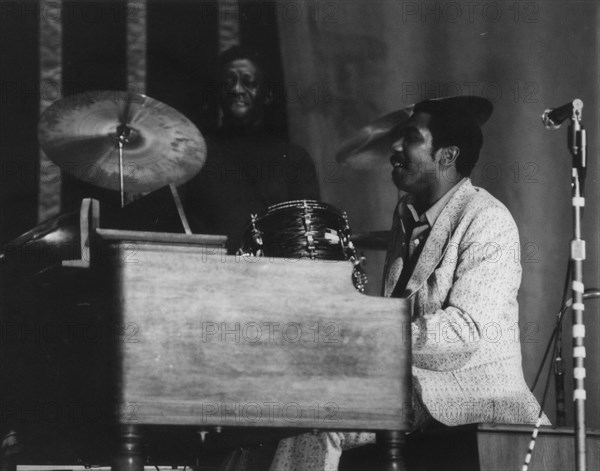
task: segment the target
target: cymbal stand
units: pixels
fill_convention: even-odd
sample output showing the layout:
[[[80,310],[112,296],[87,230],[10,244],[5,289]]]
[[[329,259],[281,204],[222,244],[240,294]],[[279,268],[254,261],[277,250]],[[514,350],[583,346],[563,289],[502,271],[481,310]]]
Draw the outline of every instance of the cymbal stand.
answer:
[[[123,159],[123,150],[124,144],[129,142],[128,138],[129,138],[131,132],[131,128],[124,124],[122,124],[117,127],[117,133],[116,135],[118,147],[119,165],[120,191],[121,204],[121,208],[123,208],[125,204],[124,191],[124,182]]]

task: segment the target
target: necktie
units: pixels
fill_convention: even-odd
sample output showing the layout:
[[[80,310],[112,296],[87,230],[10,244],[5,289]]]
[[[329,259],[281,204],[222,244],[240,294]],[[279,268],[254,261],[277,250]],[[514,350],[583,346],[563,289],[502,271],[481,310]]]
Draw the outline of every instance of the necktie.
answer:
[[[402,199],[394,212],[392,228],[392,239],[386,262],[384,285],[384,296],[400,296],[411,275],[423,245],[422,240],[430,227],[424,213],[419,217],[408,199]]]

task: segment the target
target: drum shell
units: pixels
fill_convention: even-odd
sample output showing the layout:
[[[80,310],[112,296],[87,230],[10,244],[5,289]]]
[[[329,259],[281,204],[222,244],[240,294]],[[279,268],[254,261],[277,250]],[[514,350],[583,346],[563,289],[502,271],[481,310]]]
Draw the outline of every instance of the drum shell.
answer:
[[[351,256],[348,245],[350,231],[348,225],[346,215],[330,205],[312,200],[300,200],[282,203],[269,207],[266,214],[260,217],[253,216],[243,235],[241,252],[246,254],[288,258],[307,258],[327,260],[348,260]]]

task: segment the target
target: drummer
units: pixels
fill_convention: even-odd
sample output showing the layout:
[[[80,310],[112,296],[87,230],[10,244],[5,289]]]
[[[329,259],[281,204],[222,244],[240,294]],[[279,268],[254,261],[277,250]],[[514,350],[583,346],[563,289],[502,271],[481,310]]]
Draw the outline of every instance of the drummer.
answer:
[[[301,199],[319,199],[319,190],[314,164],[306,150],[270,134],[265,125],[273,100],[273,92],[268,85],[268,67],[258,52],[235,45],[219,56],[217,77],[221,122],[216,134],[207,137],[207,160],[201,172],[186,185],[186,210],[193,232],[228,235],[227,249],[231,253],[240,247],[242,234],[251,214],[263,214],[270,205],[286,201]]]

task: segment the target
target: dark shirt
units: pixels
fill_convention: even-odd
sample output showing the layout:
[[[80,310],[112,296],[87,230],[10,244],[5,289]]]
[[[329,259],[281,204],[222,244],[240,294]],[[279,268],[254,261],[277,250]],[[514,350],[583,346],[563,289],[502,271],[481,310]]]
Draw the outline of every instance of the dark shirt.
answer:
[[[207,160],[200,173],[186,184],[185,190],[186,210],[193,233],[222,234],[228,237],[227,249],[231,253],[240,248],[243,232],[253,214],[263,215],[269,206],[286,201],[301,199],[319,199],[319,191],[314,164],[306,151],[301,147],[287,142],[265,133],[243,135],[222,132],[207,139]]]

